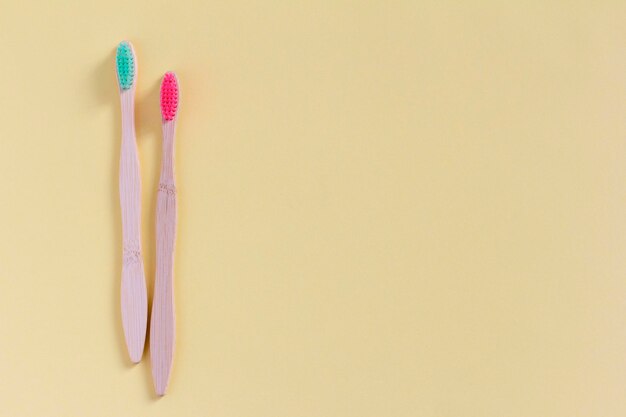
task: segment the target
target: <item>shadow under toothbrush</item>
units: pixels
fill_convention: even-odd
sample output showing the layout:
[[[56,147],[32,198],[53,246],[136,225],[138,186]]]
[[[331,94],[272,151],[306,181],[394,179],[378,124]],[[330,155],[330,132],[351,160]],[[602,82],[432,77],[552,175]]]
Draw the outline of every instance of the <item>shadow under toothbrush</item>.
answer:
[[[154,281],[156,270],[156,213],[157,195],[161,149],[161,120],[159,106],[160,85],[158,81],[151,83],[149,88],[146,92],[137,93],[135,106],[137,143],[144,151],[143,153],[151,156],[150,160],[142,161],[142,174],[148,171],[155,172],[149,179],[146,175],[142,175],[142,202],[147,209],[142,210],[142,235],[146,237],[143,241],[144,263],[147,283],[148,297],[148,323],[144,357],[149,359],[150,316],[152,304]]]
[[[160,176],[161,140],[160,85],[160,78],[150,84],[150,88],[144,93],[136,95],[136,124],[137,142],[145,148],[150,147],[150,154],[155,156],[150,165],[154,167],[154,174],[150,181],[143,181],[142,188],[142,193],[149,196],[144,200],[148,207],[147,214],[143,220],[142,230],[146,230],[147,243],[144,247],[144,256],[148,293],[148,323],[143,360],[146,364],[144,372],[151,399],[157,400],[163,397],[156,395],[152,375],[149,349],[150,343],[150,329],[154,279],[156,271],[156,218],[157,192]]]

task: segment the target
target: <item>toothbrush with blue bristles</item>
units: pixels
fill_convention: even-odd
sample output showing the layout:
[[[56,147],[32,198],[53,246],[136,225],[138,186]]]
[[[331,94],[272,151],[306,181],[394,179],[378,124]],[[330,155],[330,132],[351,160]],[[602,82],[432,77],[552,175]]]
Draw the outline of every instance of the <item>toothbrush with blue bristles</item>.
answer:
[[[141,248],[140,222],[141,214],[141,186],[138,153],[135,134],[134,111],[134,100],[137,76],[137,62],[133,47],[130,42],[124,41],[117,46],[116,61],[116,68],[121,104],[122,136],[120,161],[119,184],[123,238],[123,256],[121,286],[121,304],[122,320],[126,343],[131,361],[137,364],[141,359],[145,343],[147,318],[147,294]]]

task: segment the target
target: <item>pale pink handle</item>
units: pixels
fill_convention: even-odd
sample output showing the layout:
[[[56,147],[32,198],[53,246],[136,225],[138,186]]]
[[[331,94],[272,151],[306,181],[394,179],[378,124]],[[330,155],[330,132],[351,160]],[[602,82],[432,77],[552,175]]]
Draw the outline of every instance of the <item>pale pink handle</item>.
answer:
[[[158,193],[156,225],[157,247],[156,259],[157,263],[151,323],[150,346],[153,379],[157,395],[164,395],[168,385],[172,367],[175,344],[175,323],[173,277],[173,267],[177,216],[176,188],[174,182],[173,162],[174,154],[174,137],[175,121],[165,121],[163,125],[163,149],[161,177]]]
[[[143,352],[146,334],[147,314],[147,294],[141,250],[140,223],[141,211],[141,187],[138,155],[134,127],[134,102],[132,90],[125,90],[121,92],[122,111],[122,143],[121,148],[119,186],[123,235],[123,259],[121,285],[121,301],[122,319],[126,342],[131,361],[135,363],[140,362]]]

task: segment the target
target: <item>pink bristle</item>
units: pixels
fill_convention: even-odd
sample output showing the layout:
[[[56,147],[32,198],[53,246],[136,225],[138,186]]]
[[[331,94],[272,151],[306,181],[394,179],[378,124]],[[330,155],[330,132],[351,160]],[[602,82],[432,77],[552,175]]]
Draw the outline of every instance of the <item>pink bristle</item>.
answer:
[[[160,93],[161,107],[162,116],[164,120],[172,120],[175,118],[178,107],[178,101],[179,97],[178,84],[176,76],[173,72],[167,72],[164,76],[162,81]]]

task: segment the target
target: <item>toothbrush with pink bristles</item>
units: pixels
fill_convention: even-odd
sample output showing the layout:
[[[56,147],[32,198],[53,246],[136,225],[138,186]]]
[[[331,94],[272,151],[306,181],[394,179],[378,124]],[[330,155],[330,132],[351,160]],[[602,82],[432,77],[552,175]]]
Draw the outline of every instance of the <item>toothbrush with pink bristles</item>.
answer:
[[[122,320],[126,343],[131,361],[137,363],[141,360],[145,342],[147,318],[147,294],[141,248],[140,224],[141,210],[141,186],[138,155],[135,132],[134,111],[134,102],[137,74],[137,62],[134,50],[130,42],[124,41],[118,45],[116,55],[116,70],[121,101],[122,133],[119,180],[119,184],[123,238],[123,257],[121,287],[121,300]]]
[[[162,120],[163,140],[162,161],[157,201],[156,231],[157,245],[156,260],[157,264],[151,321],[150,340],[150,352],[154,385],[157,395],[164,395],[168,385],[172,367],[175,342],[175,324],[173,278],[173,267],[177,217],[177,205],[174,172],[174,147],[175,131],[179,100],[179,90],[177,77],[173,72],[167,72],[163,77],[160,94]]]

